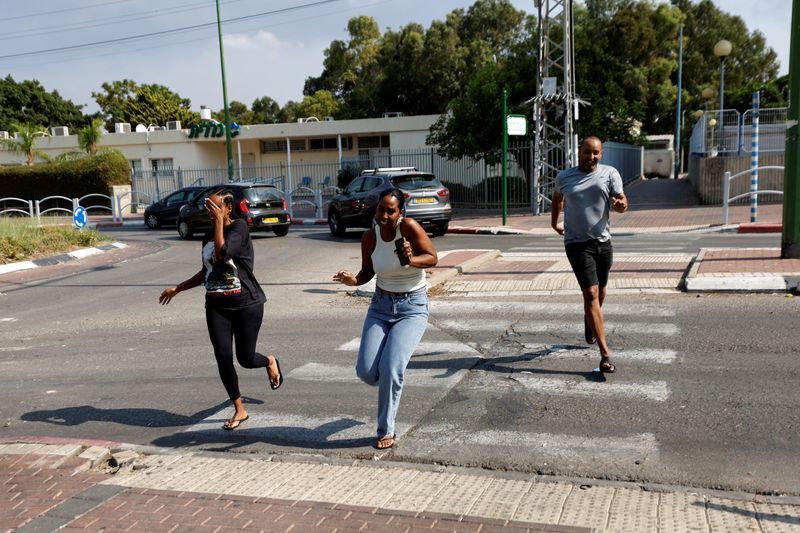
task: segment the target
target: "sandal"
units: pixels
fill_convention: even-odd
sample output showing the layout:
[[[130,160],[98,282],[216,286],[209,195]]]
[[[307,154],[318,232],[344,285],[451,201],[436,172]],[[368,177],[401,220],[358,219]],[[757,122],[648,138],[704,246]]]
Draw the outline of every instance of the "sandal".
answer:
[[[270,377],[269,372],[269,363],[267,369],[268,379],[272,390],[276,390],[282,385],[283,381],[282,373],[280,368],[280,364],[278,358],[272,355],[276,365],[278,373],[277,378],[274,380]]]
[[[617,370],[609,355],[605,357],[601,357],[601,360],[599,368],[600,372],[605,373],[613,373]]]
[[[396,438],[394,434],[390,435],[385,435],[377,439],[374,445],[375,448],[379,450],[383,450],[391,448],[394,446]]]
[[[597,341],[596,337],[589,324],[585,315],[584,318],[584,334],[586,343],[591,344],[595,344]]]
[[[230,431],[237,429],[241,424],[249,419],[249,415],[247,415],[241,419],[235,419],[235,416],[228,420],[222,425],[223,429]]]

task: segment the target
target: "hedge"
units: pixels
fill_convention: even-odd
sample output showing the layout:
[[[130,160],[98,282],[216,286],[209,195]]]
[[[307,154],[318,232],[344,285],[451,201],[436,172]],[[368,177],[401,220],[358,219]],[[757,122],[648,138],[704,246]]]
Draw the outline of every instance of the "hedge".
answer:
[[[15,197],[27,200],[35,200],[55,195],[74,198],[93,193],[110,194],[112,185],[130,185],[130,164],[122,153],[114,151],[105,151],[95,156],[60,162],[51,162],[29,166],[0,167],[0,198]]]

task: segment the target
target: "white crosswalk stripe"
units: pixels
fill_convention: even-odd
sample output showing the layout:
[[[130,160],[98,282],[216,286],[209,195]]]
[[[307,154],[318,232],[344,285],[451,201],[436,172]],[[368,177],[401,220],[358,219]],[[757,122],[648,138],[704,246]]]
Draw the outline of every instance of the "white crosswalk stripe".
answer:
[[[450,320],[437,320],[436,325],[445,329],[465,332],[476,331],[494,331],[503,332],[513,327],[514,331],[521,334],[531,334],[560,333],[568,331],[583,331],[583,322],[559,322],[524,319],[511,323],[505,321],[478,319],[466,319]],[[606,321],[606,334],[633,334],[667,336],[673,336],[679,334],[679,329],[675,324],[653,323],[616,323]]]
[[[409,367],[405,373],[405,385],[413,387],[440,387],[451,386],[462,378],[467,368],[474,366],[478,358],[470,359],[460,359],[457,365],[451,365],[447,368],[429,368],[431,369]],[[357,384],[361,383],[357,376],[353,365],[335,365],[316,363],[307,363],[291,371],[287,377],[293,380],[347,383]]]
[[[523,313],[537,315],[563,315],[570,314],[583,315],[583,303],[575,303],[515,302],[443,300],[432,300],[431,305],[431,313],[435,315],[446,314],[491,314],[504,312]],[[673,306],[653,304],[607,304],[603,306],[604,316],[629,316],[670,317],[675,316],[676,311]]]
[[[522,372],[514,373],[511,379],[517,382],[526,389],[539,393],[590,397],[597,398],[636,398],[657,401],[665,401],[669,396],[669,390],[665,381],[655,381],[643,383],[611,383],[580,380],[571,380],[556,378],[539,378],[528,372]]]
[[[460,428],[454,424],[444,422],[425,426],[414,430],[411,436],[416,444],[428,442],[440,446],[449,444],[487,446],[507,446],[517,448],[529,448],[539,455],[558,455],[564,458],[585,459],[586,455],[595,453],[607,456],[611,449],[615,458],[652,456],[658,452],[658,442],[652,433],[642,433],[624,437],[591,437],[583,435],[573,435],[503,430],[485,430],[471,431]],[[403,446],[409,446],[409,442],[405,441]]]
[[[614,360],[645,362],[659,364],[672,364],[677,359],[677,353],[675,350],[663,349],[623,349],[614,351]],[[550,346],[538,344],[530,344],[522,343],[525,349],[536,352],[546,351],[545,357],[564,359],[596,359],[597,355],[597,347],[575,346],[566,346],[554,345]],[[491,353],[485,357],[491,358]]]
[[[417,347],[414,353],[415,356],[428,355],[450,354],[467,353],[471,355],[480,355],[478,351],[473,347],[467,344],[459,342],[441,341],[427,341],[423,340]],[[352,351],[357,352],[360,346],[360,338],[355,338],[339,346],[336,351]]]

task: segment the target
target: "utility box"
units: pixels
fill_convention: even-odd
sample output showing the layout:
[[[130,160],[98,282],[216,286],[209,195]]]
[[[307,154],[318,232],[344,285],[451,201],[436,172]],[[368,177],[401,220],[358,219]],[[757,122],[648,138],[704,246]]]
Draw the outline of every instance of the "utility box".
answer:
[[[648,135],[644,149],[643,171],[646,178],[672,178],[678,176],[673,176],[675,163],[674,142],[674,135],[669,134],[667,135]]]

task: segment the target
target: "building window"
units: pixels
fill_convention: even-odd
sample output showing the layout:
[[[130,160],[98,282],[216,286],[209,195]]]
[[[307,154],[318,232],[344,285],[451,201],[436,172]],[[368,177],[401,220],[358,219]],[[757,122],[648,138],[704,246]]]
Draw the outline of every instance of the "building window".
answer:
[[[389,135],[385,135],[383,136],[370,136],[358,137],[358,145],[360,149],[368,149],[389,148],[390,146]]]
[[[261,141],[261,153],[272,153],[285,152],[286,148],[286,144],[284,140],[271,140],[267,141]]]
[[[326,137],[322,138],[313,138],[309,139],[309,150],[338,150],[338,137]],[[352,149],[352,139],[351,135],[346,137],[342,137],[342,150],[348,150]]]
[[[275,140],[261,141],[261,153],[284,153],[287,151],[285,138],[280,140]],[[306,139],[291,139],[289,144],[292,152],[305,151],[306,149]]]
[[[163,176],[171,176],[173,172],[173,158],[166,158],[164,159],[151,159],[151,169],[153,173],[157,173]]]
[[[129,162],[131,167],[131,171],[133,176],[137,177],[141,176],[142,172],[142,164],[141,160],[137,159],[129,160]]]

